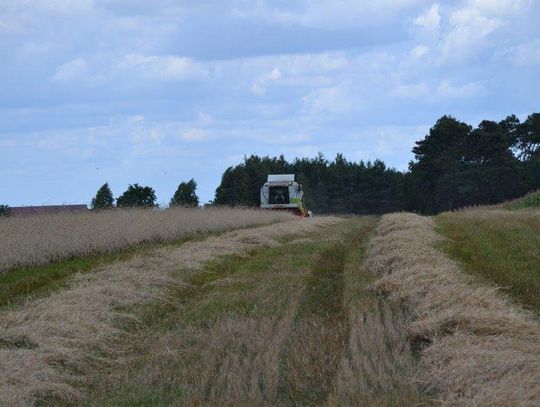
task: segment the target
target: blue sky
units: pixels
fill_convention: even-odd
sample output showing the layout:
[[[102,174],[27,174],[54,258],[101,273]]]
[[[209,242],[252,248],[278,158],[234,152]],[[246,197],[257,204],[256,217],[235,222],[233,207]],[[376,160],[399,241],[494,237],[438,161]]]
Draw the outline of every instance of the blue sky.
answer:
[[[483,118],[498,120],[513,112],[522,118],[540,109],[540,3],[534,0],[472,0],[462,1],[380,0],[221,1],[207,0],[0,0],[0,202],[13,206],[35,204],[88,203],[99,186],[108,180],[116,197],[132,182],[155,187],[159,202],[167,203],[180,181],[195,177],[202,202],[212,199],[224,168],[239,163],[245,154],[300,156],[315,156],[319,151],[329,158],[342,151],[351,161],[382,159],[389,165],[404,170],[412,158],[411,149],[440,115],[449,114],[475,125]]]

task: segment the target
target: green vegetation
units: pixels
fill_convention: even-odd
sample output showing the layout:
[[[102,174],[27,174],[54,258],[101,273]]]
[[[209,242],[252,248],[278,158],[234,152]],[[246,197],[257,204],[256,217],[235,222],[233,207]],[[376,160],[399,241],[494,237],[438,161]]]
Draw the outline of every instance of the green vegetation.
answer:
[[[533,192],[528,194],[523,197],[516,200],[510,202],[503,207],[513,210],[517,209],[534,208],[540,208],[540,190]]]
[[[196,193],[197,184],[194,179],[191,179],[187,182],[181,182],[178,187],[175,193],[170,202],[170,206],[178,205],[188,207],[196,207],[199,203],[199,199]]]
[[[448,238],[443,242],[442,246],[447,253],[462,264],[465,270],[500,287],[516,300],[540,314],[540,217],[536,211],[517,211],[486,210],[482,211],[468,211],[442,214],[436,217],[437,224],[441,233]]]
[[[113,207],[114,201],[113,194],[107,182],[101,187],[100,187],[95,196],[92,200],[91,207],[95,210],[99,210],[108,209]]]
[[[156,206],[156,195],[154,189],[148,186],[143,187],[136,183],[132,185],[130,184],[127,189],[117,200],[117,207],[152,207]]]

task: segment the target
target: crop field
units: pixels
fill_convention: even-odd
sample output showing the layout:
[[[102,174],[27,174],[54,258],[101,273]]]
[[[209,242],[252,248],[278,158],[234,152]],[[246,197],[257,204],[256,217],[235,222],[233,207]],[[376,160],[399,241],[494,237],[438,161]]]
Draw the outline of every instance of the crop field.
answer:
[[[540,327],[538,309],[540,270],[539,211],[493,208],[441,214],[433,218],[404,213],[372,217],[318,217],[303,219],[272,212],[241,210],[118,211],[85,215],[1,220],[0,239],[8,239],[17,256],[2,248],[4,271],[0,278],[0,405],[89,405],[94,406],[245,405],[385,406],[452,405],[538,405],[540,401]],[[110,225],[109,240],[100,243],[99,237]],[[47,233],[55,235],[47,246]],[[32,227],[42,228],[32,235]]]
[[[139,243],[172,240],[198,233],[222,231],[283,220],[291,216],[282,212],[263,212],[246,209],[233,209],[221,208],[204,210],[183,208],[172,208],[165,210],[157,210],[135,209],[71,214],[43,215],[0,219],[0,272],[19,266],[42,264],[69,257],[116,251]]]

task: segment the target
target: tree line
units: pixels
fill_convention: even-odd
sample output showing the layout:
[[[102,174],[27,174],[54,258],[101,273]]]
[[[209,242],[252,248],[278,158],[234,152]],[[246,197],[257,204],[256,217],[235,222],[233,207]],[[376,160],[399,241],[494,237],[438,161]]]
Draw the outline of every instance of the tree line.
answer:
[[[484,120],[475,128],[450,116],[441,117],[422,140],[418,141],[413,149],[414,160],[409,163],[408,171],[401,172],[387,166],[381,160],[352,162],[339,153],[331,162],[321,154],[314,158],[298,158],[289,163],[284,157],[261,157],[254,155],[245,158],[243,163],[227,168],[216,191],[214,204],[254,206],[259,205],[259,191],[269,173],[294,173],[298,182],[302,183],[305,194],[306,205],[317,213],[337,213],[376,214],[404,210],[430,214],[472,205],[492,204],[519,197],[532,190],[540,188],[540,114],[532,113],[522,123],[514,114],[499,122]]]
[[[260,202],[260,189],[270,173],[293,173],[303,186],[306,206],[318,213],[379,214],[403,210],[431,214],[467,206],[498,203],[521,196],[540,187],[540,113],[532,113],[522,122],[513,114],[499,122],[484,120],[475,128],[450,116],[441,116],[421,141],[417,141],[413,149],[414,160],[409,163],[408,171],[402,172],[387,166],[382,160],[353,162],[338,154],[331,162],[321,154],[314,158],[297,158],[289,163],[283,156],[273,157],[252,155],[244,158],[244,162],[226,169],[216,190],[213,204],[231,206],[258,206]],[[107,182],[97,192],[91,203],[92,209],[101,210],[115,207],[156,207],[156,194],[152,187],[132,184],[115,200]],[[192,179],[180,183],[169,204],[190,207],[199,206],[199,199],[196,193],[197,183]],[[8,205],[0,205],[0,216],[9,215],[10,209]]]
[[[154,189],[148,186],[142,186],[136,183],[128,186],[127,190],[116,199],[116,207],[122,208],[133,207],[143,207],[148,208],[157,206],[156,202],[157,198]],[[199,203],[199,199],[196,193],[197,184],[193,178],[188,181],[180,183],[175,193],[168,204],[172,206],[196,207]],[[94,198],[92,199],[91,208],[95,210],[103,210],[115,207],[113,194],[108,184],[108,182],[99,188]]]

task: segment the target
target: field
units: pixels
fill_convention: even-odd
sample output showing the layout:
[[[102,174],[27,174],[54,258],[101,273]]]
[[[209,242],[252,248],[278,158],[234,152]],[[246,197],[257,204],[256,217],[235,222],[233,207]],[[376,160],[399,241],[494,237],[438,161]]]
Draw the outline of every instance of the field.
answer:
[[[523,305],[540,314],[540,211],[525,210],[519,211],[489,210],[469,210],[460,212],[446,213],[438,216],[436,220],[442,234],[448,238],[443,242],[442,246],[452,258],[458,260],[466,271],[482,279],[499,287]]]
[[[330,405],[537,405],[540,401],[540,363],[538,307],[540,269],[539,212],[534,210],[505,210],[496,208],[449,213],[430,218],[409,214],[395,214],[378,217],[320,217],[302,219],[266,212],[241,210],[157,212],[118,212],[9,220],[11,246],[17,254],[2,251],[4,268],[0,312],[0,405]],[[109,225],[111,232],[103,245],[98,237]],[[43,229],[38,235],[30,232],[35,225]],[[0,235],[2,242],[9,237],[2,227]],[[48,246],[47,236],[57,233]]]

